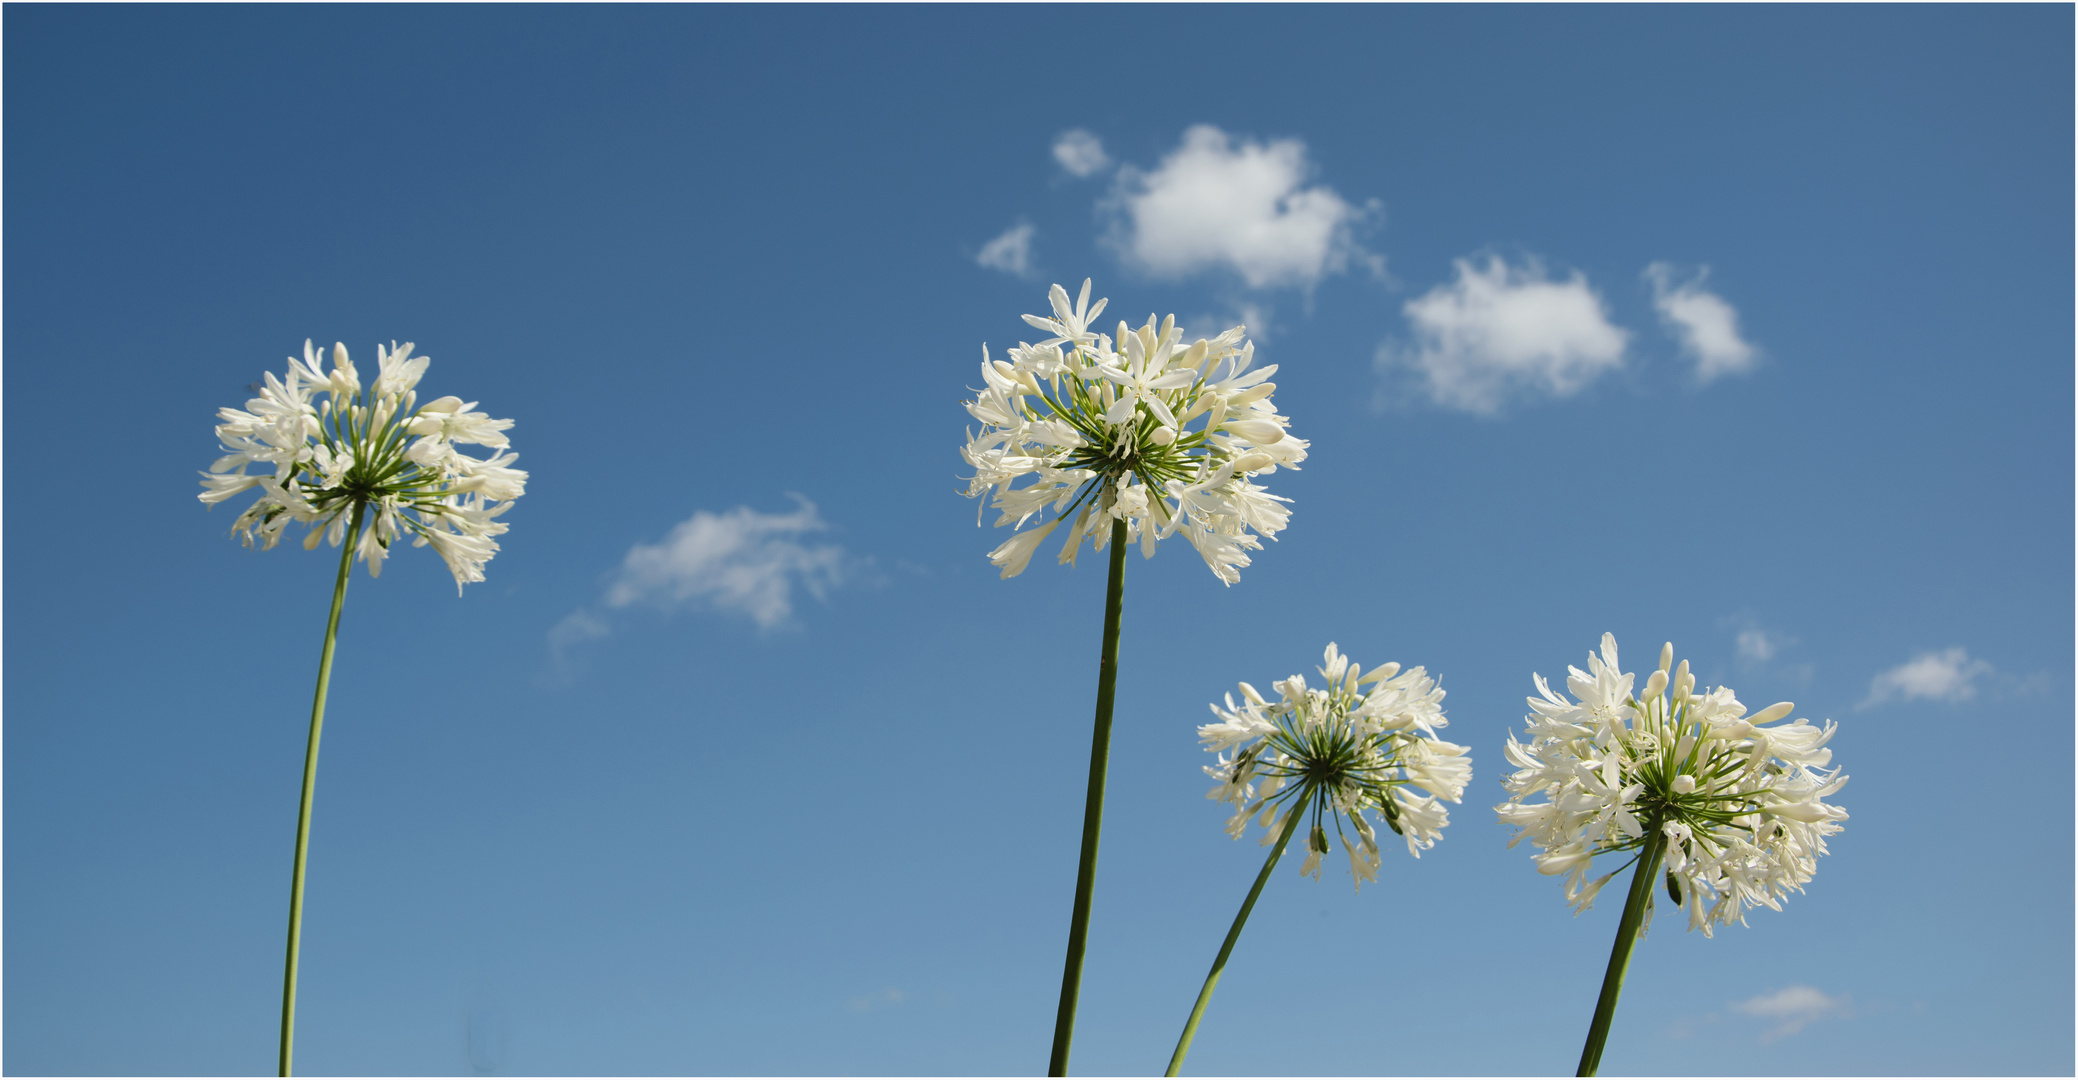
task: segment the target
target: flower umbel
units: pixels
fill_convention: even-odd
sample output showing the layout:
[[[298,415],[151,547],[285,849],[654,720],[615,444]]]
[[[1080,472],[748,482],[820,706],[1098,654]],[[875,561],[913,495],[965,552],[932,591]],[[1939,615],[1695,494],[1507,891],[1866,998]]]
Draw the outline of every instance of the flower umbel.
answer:
[[[1672,901],[1688,910],[1690,930],[1742,922],[1746,908],[1761,905],[1777,910],[1790,891],[1801,891],[1848,813],[1824,801],[1849,779],[1837,769],[1826,771],[1835,723],[1819,728],[1802,719],[1770,727],[1794,710],[1787,701],[1750,715],[1726,686],[1699,694],[1686,661],[1674,667],[1672,645],[1663,647],[1659,668],[1634,695],[1635,675],[1620,671],[1615,638],[1605,633],[1599,655],[1590,654],[1587,671],[1570,667],[1566,686],[1575,700],[1554,692],[1538,675],[1524,743],[1510,736],[1504,753],[1517,770],[1503,782],[1512,797],[1496,808],[1502,822],[1541,849],[1533,859],[1542,873],[1566,876],[1566,895],[1578,913],[1622,867],[1589,881],[1590,864],[1597,855],[1630,854],[1633,863],[1654,833],[1664,838],[1665,887]]]
[[[1321,860],[1329,850],[1328,823],[1347,851],[1356,885],[1375,880],[1381,854],[1367,809],[1403,838],[1413,856],[1434,845],[1449,820],[1441,801],[1459,802],[1472,773],[1468,748],[1438,739],[1434,730],[1448,725],[1440,706],[1444,693],[1420,666],[1403,671],[1396,662],[1365,672],[1328,644],[1320,671],[1325,687],[1310,688],[1302,674],[1272,684],[1280,697],[1267,701],[1249,683],[1238,684],[1243,701],[1210,706],[1220,722],[1198,728],[1208,752],[1232,751],[1204,770],[1219,782],[1206,797],[1235,805],[1226,830],[1238,839],[1252,816],[1267,830],[1262,844],[1273,843],[1290,814],[1311,815],[1307,851],[1300,873],[1319,877]]]
[[[1052,318],[1027,315],[1025,321],[1053,336],[1009,350],[1009,361],[992,361],[984,345],[983,388],[966,408],[983,426],[961,452],[974,471],[965,494],[973,498],[992,491],[999,524],[1018,528],[1051,510],[1053,519],[1004,543],[989,555],[1006,579],[1023,571],[1046,533],[1069,521],[1059,561],[1072,563],[1085,538],[1099,551],[1110,542],[1109,520],[1123,521],[1148,558],[1159,541],[1181,530],[1224,583],[1233,584],[1263,535],[1273,537],[1290,518],[1284,499],[1271,495],[1253,479],[1304,460],[1308,443],[1285,434],[1288,418],[1277,414],[1271,401],[1275,365],[1253,370],[1253,349],[1241,326],[1186,344],[1173,316],[1132,330],[1121,320],[1114,336],[1090,331],[1108,301],[1090,305],[1088,280],[1073,305],[1061,285],[1051,287]],[[1029,474],[1035,479],[1021,489],[1012,486]]]
[[[475,411],[476,403],[445,396],[419,405],[415,388],[431,359],[411,356],[411,343],[378,350],[379,375],[365,387],[343,344],[333,346],[331,370],[323,371],[323,353],[306,342],[302,361],[291,357],[285,378],[267,372],[261,392],[241,409],[223,408],[216,432],[225,452],[204,475],[201,502],[214,505],[254,487],[262,494],[232,525],[247,546],[274,547],[290,521],[308,523],[307,549],[327,538],[335,547],[344,541],[355,511],[365,510],[368,521],[355,553],[377,577],[392,541],[408,534],[414,546],[432,545],[461,585],[484,580],[482,567],[499,549],[494,539],[509,527],[498,519],[524,491],[527,473],[513,468],[505,432],[513,423]],[[470,457],[456,448],[473,443],[495,451],[489,458]],[[273,466],[272,475],[245,471],[254,464]]]

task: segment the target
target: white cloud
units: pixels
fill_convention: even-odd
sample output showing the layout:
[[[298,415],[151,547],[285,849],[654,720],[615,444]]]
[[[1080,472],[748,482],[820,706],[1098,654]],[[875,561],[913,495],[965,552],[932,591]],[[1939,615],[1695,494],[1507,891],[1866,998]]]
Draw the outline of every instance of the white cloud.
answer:
[[[1490,256],[1483,269],[1468,259],[1454,260],[1458,278],[1406,303],[1403,309],[1415,336],[1411,346],[1382,346],[1376,359],[1381,370],[1399,366],[1415,370],[1427,395],[1438,405],[1492,415],[1511,398],[1538,393],[1559,397],[1572,395],[1600,376],[1622,366],[1629,332],[1610,323],[1599,297],[1577,271],[1566,281],[1550,281],[1536,259],[1511,267],[1499,256]]]
[[[1066,171],[1079,178],[1086,178],[1109,167],[1112,162],[1104,150],[1100,138],[1086,129],[1077,128],[1065,132],[1056,139],[1052,148],[1053,157]]]
[[[896,1007],[903,1003],[910,996],[898,988],[890,986],[870,993],[853,997],[847,1000],[844,1007],[847,1012],[867,1012]]]
[[[1109,240],[1128,264],[1155,277],[1174,278],[1221,267],[1236,271],[1249,287],[1312,286],[1328,274],[1343,272],[1354,258],[1382,272],[1382,262],[1359,248],[1351,230],[1373,207],[1355,207],[1327,186],[1302,187],[1312,172],[1302,140],[1238,141],[1217,127],[1197,124],[1186,131],[1181,144],[1150,173],[1128,166],[1121,168],[1110,202],[1115,217]]]
[[[1738,659],[1751,663],[1764,663],[1774,658],[1780,650],[1782,642],[1759,629],[1748,629],[1740,631],[1735,641]]]
[[[1031,241],[1036,229],[1031,223],[1018,223],[983,246],[975,260],[981,266],[1006,272],[1018,277],[1028,277],[1032,268],[1031,259]]]
[[[1986,661],[1970,659],[1963,647],[1954,647],[1941,652],[1926,652],[1895,668],[1880,674],[1872,679],[1868,696],[1856,707],[1865,708],[1895,700],[1906,701],[1921,698],[1952,703],[1963,702],[1976,696],[1978,679],[1994,672],[1993,666]]]
[[[1179,317],[1179,328],[1185,333],[1185,340],[1212,336],[1216,333],[1237,325],[1245,327],[1249,338],[1260,346],[1272,340],[1283,324],[1273,324],[1274,308],[1268,304],[1241,300],[1222,304],[1216,310],[1195,312],[1187,318]]]
[[[1778,1022],[1762,1036],[1762,1042],[1769,1042],[1798,1032],[1818,1019],[1845,1013],[1851,1003],[1846,997],[1830,997],[1817,989],[1803,985],[1794,985],[1735,1004],[1730,1008],[1748,1015]]]
[[[1643,273],[1653,286],[1655,304],[1664,325],[1677,337],[1683,353],[1695,360],[1697,378],[1705,383],[1722,375],[1742,373],[1751,369],[1757,358],[1757,350],[1739,334],[1737,310],[1718,295],[1701,287],[1708,274],[1708,267],[1701,268],[1693,279],[1678,285],[1672,284],[1674,268],[1666,262],[1653,262]]]
[[[821,600],[832,588],[852,582],[872,562],[852,556],[839,545],[806,543],[805,537],[829,529],[808,499],[789,493],[798,506],[790,513],[763,513],[743,506],[718,514],[702,510],[672,528],[660,544],[634,544],[612,575],[598,603],[572,612],[550,629],[548,636],[558,678],[571,677],[571,650],[584,642],[605,638],[615,632],[610,611],[641,605],[667,611],[697,607],[747,616],[763,630],[782,626],[792,617],[797,589]]]
[[[803,544],[799,538],[828,529],[809,500],[795,494],[797,508],[789,513],[765,514],[743,506],[718,514],[702,510],[675,526],[660,544],[631,547],[603,600],[608,608],[623,608],[639,603],[668,609],[699,604],[747,615],[762,628],[773,628],[791,617],[796,586],[818,599],[845,579],[846,554],[840,546]]]

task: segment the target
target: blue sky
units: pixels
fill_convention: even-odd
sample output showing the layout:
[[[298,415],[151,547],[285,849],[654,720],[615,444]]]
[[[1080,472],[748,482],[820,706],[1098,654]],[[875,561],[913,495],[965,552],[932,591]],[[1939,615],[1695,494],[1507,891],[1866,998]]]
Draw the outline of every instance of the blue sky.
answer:
[[[316,1073],[1030,1073],[1044,1070],[1073,876],[1104,581],[1100,561],[998,579],[959,474],[979,351],[1029,339],[1049,283],[1093,279],[1120,318],[1167,312],[1206,334],[1246,320],[1309,460],[1274,479],[1294,518],[1229,589],[1180,541],[1129,565],[1111,787],[1074,1071],[1158,1072],[1260,854],[1223,835],[1193,730],[1224,691],[1310,669],[1330,639],[1363,663],[1426,664],[1448,691],[1449,737],[1473,747],[1475,779],[1442,842],[1418,861],[1389,853],[1376,889],[1280,873],[1265,891],[1191,1052],[1192,1073],[1554,1073],[1577,1058],[1620,904],[1575,917],[1496,822],[1502,745],[1532,689],[1614,631],[1637,669],[1669,638],[1707,683],[1835,721],[1850,821],[1806,894],[1707,940],[1666,921],[1638,947],[1605,1073],[2069,1073],[2072,1069],[2072,11],[2068,8],[164,8],[8,6],[5,27],[5,1063],[9,1073],[250,1073],[270,1070],[304,717],[334,560],[293,546],[248,552],[195,499],[215,415],[303,343],[411,341],[434,362],[422,386],[508,418],[531,483],[485,581],[457,599],[437,558],[408,549],[348,595],[318,782],[296,1061]]]

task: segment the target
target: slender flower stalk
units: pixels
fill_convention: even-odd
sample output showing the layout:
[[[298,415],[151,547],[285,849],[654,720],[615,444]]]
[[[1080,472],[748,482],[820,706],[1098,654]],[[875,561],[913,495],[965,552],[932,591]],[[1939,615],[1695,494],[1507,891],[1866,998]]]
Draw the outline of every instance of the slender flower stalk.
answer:
[[[1329,852],[1328,823],[1348,854],[1354,886],[1375,880],[1382,859],[1368,810],[1405,839],[1412,857],[1433,846],[1449,819],[1440,801],[1459,802],[1472,770],[1466,747],[1437,739],[1435,729],[1448,725],[1440,707],[1444,693],[1421,667],[1404,671],[1394,662],[1366,673],[1329,643],[1320,669],[1325,687],[1310,688],[1301,674],[1273,684],[1280,698],[1269,702],[1247,683],[1239,683],[1244,702],[1211,706],[1219,722],[1198,729],[1207,751],[1234,751],[1204,770],[1219,782],[1206,796],[1236,806],[1226,831],[1239,839],[1252,817],[1266,830],[1261,844],[1276,843],[1235,919],[1201,989],[1170,1061],[1167,1076],[1178,1075],[1214,990],[1264,884],[1298,827],[1310,819],[1306,856],[1299,873],[1319,879],[1322,857]]]
[[[317,760],[340,615],[348,585],[353,554],[361,531],[363,508],[355,508],[347,543],[343,546],[323,644],[308,737],[296,834],[284,979],[282,1015],[278,1056],[278,1076],[285,1077],[292,1075],[295,994],[299,960],[304,883],[310,820],[314,799]]]
[[[1050,1054],[1049,1076],[1066,1076],[1086,944],[1100,834],[1117,671],[1126,547],[1124,521],[1114,521],[1107,590],[1106,611],[1088,783],[1074,903],[1054,1038]]]
[[[1505,756],[1518,769],[1504,781],[1511,798],[1496,808],[1502,822],[1517,828],[1510,846],[1526,838],[1542,851],[1532,858],[1541,873],[1566,877],[1566,897],[1578,915],[1617,873],[1636,866],[1578,1073],[1596,1074],[1635,941],[1648,930],[1661,874],[1670,900],[1689,914],[1689,928],[1711,936],[1717,926],[1744,922],[1747,908],[1764,905],[1777,911],[1790,892],[1801,892],[1847,813],[1822,801],[1847,783],[1844,773],[1826,770],[1835,723],[1817,728],[1802,718],[1772,727],[1795,709],[1784,701],[1750,716],[1728,687],[1700,694],[1686,661],[1675,667],[1671,642],[1662,648],[1660,666],[1634,696],[1635,676],[1620,670],[1615,639],[1606,633],[1586,669],[1570,668],[1566,687],[1576,701],[1556,693],[1537,675],[1524,744],[1509,736]],[[1590,882],[1588,875],[1595,856],[1628,856],[1625,862]]]
[[[1200,1022],[1230,955],[1262,890],[1304,816],[1300,814],[1286,814],[1275,843],[1236,916],[1201,989],[1165,1073],[1169,1077],[1179,1076],[1183,1063]],[[1301,801],[1306,801],[1307,793],[1301,793]]]
[[[1086,540],[1094,550],[1110,549],[1104,637],[1077,884],[1048,1073],[1066,1076],[1092,903],[1115,686],[1125,547],[1135,541],[1148,559],[1162,539],[1182,531],[1221,582],[1232,585],[1264,535],[1272,537],[1289,522],[1285,503],[1253,480],[1305,459],[1307,442],[1289,435],[1271,400],[1275,365],[1253,370],[1253,349],[1240,326],[1188,345],[1173,316],[1135,330],[1120,321],[1115,337],[1091,330],[1107,301],[1090,306],[1088,280],[1073,303],[1059,284],[1050,289],[1053,317],[1023,316],[1028,324],[1052,335],[1036,344],[1021,343],[998,362],[983,347],[983,389],[965,406],[983,429],[969,432],[962,456],[975,473],[967,479],[967,497],[987,496],[1013,535],[988,554],[1005,579],[1024,572],[1042,541],[1068,523],[1058,561],[1072,565]]]
[[[1588,1034],[1575,1076],[1590,1077],[1597,1075],[1602,1055],[1632,952],[1651,912],[1656,877],[1663,864],[1666,844],[1664,835],[1652,834],[1635,862],[1635,869]]]
[[[524,491],[527,473],[510,467],[518,455],[507,452],[479,459],[456,450],[470,443],[506,451],[511,420],[495,420],[454,396],[419,404],[415,388],[431,359],[411,356],[412,344],[378,350],[379,374],[366,388],[343,345],[334,345],[331,370],[324,370],[322,353],[306,341],[303,360],[290,359],[285,378],[267,372],[260,394],[242,409],[222,408],[216,433],[224,453],[203,476],[201,501],[209,506],[256,488],[261,494],[233,524],[247,546],[274,547],[291,521],[308,524],[307,550],[326,540],[343,548],[327,621],[310,723],[295,841],[278,1062],[279,1076],[291,1075],[304,884],[318,754],[338,630],[352,563],[357,557],[378,577],[392,541],[410,535],[414,546],[433,546],[458,584],[483,581],[483,566],[499,550],[494,538],[508,530],[498,519]],[[272,466],[272,474],[246,472],[255,465]]]

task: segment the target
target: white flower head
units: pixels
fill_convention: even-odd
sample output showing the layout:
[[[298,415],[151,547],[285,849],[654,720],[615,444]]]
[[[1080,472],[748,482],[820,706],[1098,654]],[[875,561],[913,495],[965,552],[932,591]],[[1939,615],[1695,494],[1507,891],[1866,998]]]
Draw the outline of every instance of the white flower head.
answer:
[[[1158,541],[1181,530],[1223,583],[1233,584],[1264,536],[1273,538],[1288,522],[1287,500],[1271,495],[1253,479],[1305,460],[1308,442],[1290,436],[1271,400],[1275,367],[1253,368],[1253,348],[1239,325],[1215,337],[1187,343],[1172,317],[1134,329],[1120,321],[1114,336],[1091,330],[1108,301],[1089,304],[1090,282],[1072,304],[1061,285],[1051,287],[1052,317],[1024,316],[1029,324],[1052,335],[1036,344],[1020,343],[1005,360],[992,360],[983,346],[983,387],[966,407],[983,428],[970,434],[961,454],[974,471],[965,493],[971,498],[992,492],[999,525],[1044,530],[1072,521],[1059,561],[1072,562],[1085,540],[1100,551],[1110,543],[1113,520],[1125,523],[1127,538],[1151,558]],[[1007,578],[1023,572],[1039,539],[1023,532],[989,555]]]
[[[1828,837],[1840,831],[1847,812],[1824,802],[1849,779],[1837,769],[1827,772],[1834,723],[1819,728],[1802,719],[1771,727],[1794,709],[1785,701],[1750,716],[1728,687],[1699,693],[1686,661],[1675,668],[1671,643],[1662,649],[1660,665],[1634,697],[1635,676],[1620,671],[1614,637],[1605,633],[1599,654],[1590,654],[1587,670],[1569,668],[1567,698],[1533,675],[1540,696],[1530,698],[1525,742],[1510,736],[1504,753],[1517,770],[1504,781],[1511,798],[1496,808],[1502,822],[1518,830],[1510,846],[1527,837],[1541,851],[1533,858],[1542,873],[1566,876],[1566,898],[1582,912],[1617,870],[1588,881],[1594,857],[1642,853],[1655,834],[1664,839],[1667,895],[1688,911],[1691,931],[1742,922],[1746,908],[1760,904],[1779,911],[1783,898],[1810,882]]]
[[[1440,705],[1445,693],[1421,667],[1404,670],[1394,663],[1365,672],[1328,644],[1320,688],[1309,687],[1302,674],[1272,684],[1279,697],[1267,700],[1249,683],[1238,684],[1243,698],[1238,705],[1231,694],[1210,708],[1219,721],[1198,728],[1206,749],[1221,756],[1204,770],[1218,781],[1206,796],[1235,806],[1227,831],[1238,839],[1253,816],[1267,831],[1261,842],[1272,843],[1292,813],[1312,816],[1301,873],[1318,877],[1322,857],[1331,850],[1330,827],[1348,854],[1356,886],[1375,879],[1381,856],[1369,812],[1405,839],[1411,856],[1433,846],[1449,820],[1442,801],[1459,802],[1472,774],[1468,748],[1438,739],[1434,732],[1447,724]]]
[[[476,403],[445,396],[419,405],[416,388],[431,359],[411,356],[412,343],[378,350],[378,377],[365,385],[342,344],[333,346],[330,371],[324,371],[324,352],[306,341],[303,359],[290,358],[285,379],[267,372],[259,395],[241,409],[221,408],[216,433],[225,453],[203,475],[201,501],[209,506],[254,488],[261,494],[233,523],[246,545],[273,548],[291,521],[311,527],[304,546],[344,543],[350,518],[360,515],[364,526],[355,553],[376,577],[393,541],[409,536],[414,546],[432,545],[461,585],[483,580],[483,566],[499,549],[494,539],[509,527],[497,520],[524,491],[528,473],[511,467],[517,455],[508,451],[479,459],[456,448],[476,444],[503,452],[511,423],[476,411]],[[272,466],[272,473],[246,471],[253,465]]]

